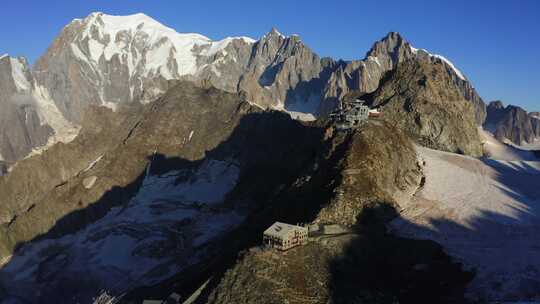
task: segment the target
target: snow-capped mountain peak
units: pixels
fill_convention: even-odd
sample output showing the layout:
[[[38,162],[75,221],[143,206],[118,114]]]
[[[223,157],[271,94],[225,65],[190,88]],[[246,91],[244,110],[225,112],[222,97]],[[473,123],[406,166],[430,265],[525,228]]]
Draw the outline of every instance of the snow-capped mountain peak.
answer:
[[[114,108],[119,104],[137,100],[144,102],[153,100],[167,89],[167,80],[186,78],[193,79],[202,74],[206,80],[212,73],[221,77],[219,66],[225,63],[237,62],[236,53],[233,49],[227,51],[229,45],[234,44],[234,49],[242,45],[248,47],[256,41],[246,37],[229,37],[219,41],[213,41],[204,35],[193,33],[180,33],[173,29],[164,25],[144,14],[136,14],[125,16],[114,16],[96,12],[83,19],[76,19],[69,25],[64,28],[61,34],[45,55],[38,60],[35,70],[39,83],[61,81],[48,78],[48,67],[58,61],[71,63],[71,75],[62,81],[69,82],[78,81],[71,84],[70,89],[76,97],[76,101],[61,94],[52,97],[58,104],[61,111],[72,121],[79,121],[81,111],[86,103],[95,103]],[[82,104],[79,108],[71,106],[78,103]]]
[[[143,14],[137,14],[126,16],[113,16],[100,13],[93,13],[84,20],[84,31],[76,38],[81,44],[82,52],[86,57],[94,62],[98,63],[101,57],[108,61],[115,55],[119,54],[119,59],[128,65],[130,74],[134,73],[140,63],[144,65],[145,74],[160,74],[167,79],[177,78],[177,76],[196,73],[196,59],[192,51],[195,46],[211,44],[211,39],[199,34],[181,34],[170,28],[163,25],[151,18]],[[171,64],[174,60],[178,64],[175,70]]]
[[[118,53],[119,59],[128,65],[130,76],[137,71],[144,70],[144,76],[153,75],[160,75],[167,79],[175,79],[183,75],[195,75],[198,71],[197,56],[211,56],[222,50],[234,39],[241,39],[247,43],[254,43],[253,39],[245,37],[231,37],[214,42],[209,38],[200,34],[192,33],[179,33],[146,15],[141,13],[125,16],[114,16],[101,13],[93,13],[83,20],[84,30],[78,35],[77,40],[81,46],[74,46],[74,51],[82,59],[89,59],[98,64],[102,56],[107,62]]]

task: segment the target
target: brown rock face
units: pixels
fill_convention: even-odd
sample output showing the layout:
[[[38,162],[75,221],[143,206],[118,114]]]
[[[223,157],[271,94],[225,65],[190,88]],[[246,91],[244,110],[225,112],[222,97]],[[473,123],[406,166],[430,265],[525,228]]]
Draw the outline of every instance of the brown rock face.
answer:
[[[41,233],[46,232],[60,216],[84,205],[78,205],[79,200],[73,197],[69,198],[71,186],[69,182],[74,180],[90,164],[116,144],[126,135],[131,124],[129,118],[122,115],[115,116],[110,109],[95,107],[88,110],[83,123],[84,129],[74,141],[68,144],[58,143],[41,154],[23,160],[17,163],[9,174],[0,178],[0,197],[2,197],[2,208],[0,208],[0,221],[3,225],[0,231],[0,255],[5,256],[9,254],[17,243],[30,239]],[[58,204],[65,199],[70,204]],[[69,196],[63,199],[62,195]]]
[[[414,192],[420,183],[421,175],[420,167],[418,163],[414,146],[404,133],[389,123],[378,121],[371,121],[353,134],[349,140],[347,151],[340,165],[341,184],[335,190],[336,196],[328,205],[322,208],[316,219],[318,223],[338,223],[345,226],[353,226],[364,209],[373,207],[382,202],[393,204],[397,208],[400,199]]]
[[[378,90],[370,96],[372,106],[381,108],[384,113],[385,119],[392,123],[422,145],[436,149],[476,156],[481,156],[483,152],[476,125],[474,105],[466,100],[454,83],[441,62],[433,64],[420,61],[409,61],[401,64],[391,73]]]

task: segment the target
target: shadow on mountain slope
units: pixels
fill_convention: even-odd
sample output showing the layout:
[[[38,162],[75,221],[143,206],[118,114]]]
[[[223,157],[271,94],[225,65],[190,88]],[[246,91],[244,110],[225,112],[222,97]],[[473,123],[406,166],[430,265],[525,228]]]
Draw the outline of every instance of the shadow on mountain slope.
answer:
[[[518,208],[512,217],[503,212],[489,212],[481,209],[464,224],[442,214],[428,219],[426,226],[410,221],[400,216],[393,202],[381,200],[370,205],[364,206],[353,229],[339,234],[317,237],[307,245],[281,253],[256,247],[241,252],[235,263],[225,269],[204,292],[198,303],[397,303],[466,303],[470,301],[534,299],[538,296],[538,254],[537,227],[527,225],[532,211]],[[313,217],[302,217],[286,211],[296,204],[302,205],[303,191],[316,195],[321,187],[300,187],[297,193],[291,191],[291,201],[283,200],[287,204],[279,207],[280,212],[267,218],[294,223],[311,221]],[[380,185],[382,179],[373,171],[362,171],[363,175],[376,176],[365,180],[361,178],[345,191],[359,188],[338,203],[332,212],[344,216],[348,202],[368,195],[364,183],[374,186]],[[334,177],[353,168],[367,169],[359,164],[363,159],[371,158],[373,170],[384,170],[385,162],[392,162],[384,156],[373,159],[370,154],[380,155],[385,151],[367,149],[356,152],[361,152],[350,169],[341,168],[334,171]],[[499,182],[506,183],[515,199],[527,203],[526,197],[514,182],[499,171]],[[387,148],[393,153],[398,153],[389,136],[383,136]],[[323,199],[323,207],[335,194],[335,186],[342,182],[336,180],[329,193],[333,193]],[[401,221],[400,225],[387,232],[385,223]],[[265,226],[258,230],[259,236],[253,244],[260,244],[260,239]],[[374,132],[372,145],[379,145],[375,140],[382,137]],[[530,183],[538,179],[528,176]],[[407,171],[397,179],[406,178]],[[403,162],[398,167],[407,167],[407,163]],[[329,176],[324,184],[331,184]],[[350,143],[344,150],[350,152]],[[521,226],[514,233],[515,225]],[[465,262],[467,270],[460,264]],[[486,271],[485,265],[492,267]],[[479,269],[481,276],[475,275]]]
[[[386,221],[399,216],[394,207],[383,204],[366,210],[359,216],[357,225],[353,228],[354,234],[347,242],[341,255],[331,260],[329,264],[330,279],[329,284],[331,303],[466,303],[463,297],[465,288],[473,277],[473,273],[464,271],[461,264],[454,262],[441,245],[429,240],[419,240],[404,238],[387,233],[385,225]]]
[[[15,253],[7,264],[3,265],[0,275],[4,286],[9,295],[23,297],[35,303],[46,302],[54,299],[60,302],[66,299],[73,299],[85,303],[101,289],[108,289],[116,295],[137,287],[138,282],[122,269],[110,266],[110,276],[119,280],[118,285],[124,281],[128,281],[127,285],[115,289],[101,281],[102,269],[97,269],[95,274],[89,268],[84,275],[63,264],[78,260],[80,253],[69,244],[52,249],[47,246],[48,242],[60,242],[63,236],[72,235],[75,241],[84,238],[88,225],[99,226],[105,219],[109,221],[101,226],[111,226],[111,233],[129,233],[122,230],[133,219],[122,217],[123,212],[142,202],[133,201],[133,197],[140,191],[146,177],[166,175],[171,172],[181,171],[175,178],[171,189],[180,184],[189,188],[195,178],[196,170],[211,160],[224,161],[240,168],[238,180],[231,193],[218,205],[214,205],[207,209],[204,202],[195,204],[193,208],[206,214],[217,214],[230,211],[246,216],[265,206],[265,201],[260,198],[269,197],[282,183],[288,183],[312,161],[320,147],[324,129],[303,125],[280,112],[244,113],[229,136],[210,151],[201,151],[205,158],[196,160],[170,156],[170,137],[159,138],[161,148],[169,151],[166,156],[158,151],[154,154],[146,155],[142,162],[138,151],[146,151],[147,142],[155,142],[153,138],[147,138],[144,132],[136,131],[128,144],[120,145],[105,167],[97,167],[67,182],[63,187],[71,187],[64,193],[73,198],[84,196],[85,189],[79,184],[85,177],[95,175],[98,180],[114,181],[114,176],[123,174],[121,170],[117,171],[110,168],[136,167],[141,169],[133,181],[122,187],[112,185],[98,200],[81,209],[75,210],[57,220],[54,226],[27,242],[17,244]],[[228,250],[209,249],[211,254],[201,254],[203,265],[221,255],[225,258],[231,253],[236,253],[239,247],[233,243]],[[181,228],[185,221],[179,218],[176,224],[174,220],[162,223],[154,223],[143,228],[160,230],[175,225]],[[185,254],[167,257],[169,267],[174,268],[171,263],[182,264],[188,269],[190,256]],[[167,197],[168,203],[190,203],[181,195],[177,197]],[[60,256],[65,257],[56,269],[50,269],[53,261]],[[163,203],[158,192],[155,202],[143,202],[156,207]],[[23,272],[32,278],[20,281],[14,274]],[[188,252],[203,251],[204,246],[193,246]],[[34,248],[39,252],[35,259],[27,257]],[[83,243],[88,244],[94,236],[90,235]],[[162,295],[165,289],[159,285],[157,289]],[[119,256],[121,260],[129,260],[128,256]],[[245,237],[236,237],[240,244]],[[135,231],[140,228],[133,226],[128,229]],[[174,261],[182,256],[186,261]],[[218,128],[214,134],[223,132]],[[95,265],[96,268],[103,268],[103,265]],[[132,154],[128,149],[136,149]],[[104,178],[113,175],[111,179]],[[192,270],[197,272],[196,266]]]
[[[318,303],[467,303],[463,296],[465,288],[473,277],[473,273],[464,271],[461,265],[452,260],[439,244],[428,240],[417,240],[399,237],[387,233],[384,225],[386,221],[397,215],[396,209],[381,202],[378,206],[365,209],[357,226],[347,232],[323,237],[304,246],[295,248],[283,253],[274,251],[254,248],[240,252],[236,262],[225,270],[223,274],[214,274],[214,283],[208,286],[196,303],[293,303],[297,304]]]
[[[435,303],[454,302],[463,302],[463,290],[472,277],[471,273],[465,271],[444,252],[441,246],[432,241],[421,241],[392,236],[386,232],[385,224],[398,216],[396,205],[386,191],[415,183],[404,180],[414,180],[416,160],[411,144],[406,141],[405,147],[395,146],[403,141],[403,136],[394,134],[394,129],[383,123],[370,123],[356,133],[338,133],[328,151],[331,156],[319,165],[315,171],[303,175],[285,191],[274,197],[267,210],[254,217],[253,224],[245,226],[243,230],[252,230],[252,248],[240,252],[236,260],[214,276],[197,303],[364,303],[418,303],[422,301],[430,301]],[[355,221],[356,225],[339,233],[319,236],[314,235],[308,244],[283,253],[259,248],[262,232],[275,220],[293,223],[315,221],[322,224],[349,223],[349,215],[359,213]],[[407,156],[397,156],[401,151]]]
[[[294,88],[290,88],[286,93],[286,96],[284,102],[284,108],[289,111],[312,114],[314,117],[326,115],[332,109],[333,103],[325,100],[323,105],[325,85],[330,77],[335,67],[333,62],[325,62],[321,71],[318,76],[313,78],[308,81],[302,79]]]
[[[499,161],[485,158],[482,162],[493,170],[495,175],[494,179],[502,185],[496,187],[508,196],[512,198],[522,206],[520,210],[531,216],[536,217],[540,217],[540,186],[540,162],[515,161],[509,162]],[[540,219],[537,223],[540,224]]]
[[[420,191],[415,203],[405,207],[404,218],[399,218],[390,224],[392,231],[404,237],[432,240],[444,246],[446,252],[457,260],[466,264],[468,268],[474,267],[476,275],[467,288],[467,294],[476,299],[486,301],[531,301],[540,299],[540,260],[539,256],[540,240],[537,235],[540,228],[540,193],[538,189],[540,174],[537,162],[508,162],[485,159],[481,161],[464,157],[450,159],[453,164],[441,162],[428,152],[427,179],[424,189]],[[452,176],[460,176],[454,180]],[[434,155],[444,155],[438,152]]]
[[[139,303],[142,298],[164,298],[174,290],[185,296],[209,278],[213,278],[199,301],[214,303],[274,303],[287,300],[291,303],[344,303],[358,302],[410,303],[428,300],[435,302],[461,302],[465,287],[473,275],[462,270],[437,243],[392,236],[386,232],[385,223],[398,216],[394,203],[382,199],[364,208],[350,233],[300,247],[279,256],[250,249],[260,244],[262,231],[275,221],[302,223],[312,222],[337,194],[336,190],[344,178],[357,181],[351,184],[351,198],[362,195],[367,185],[380,183],[385,176],[374,171],[385,167],[385,158],[401,151],[395,144],[386,145],[394,132],[383,124],[369,126],[385,132],[374,132],[364,140],[373,143],[373,150],[359,144],[349,168],[341,164],[353,147],[354,134],[329,132],[323,122],[307,125],[290,119],[287,114],[276,112],[257,112],[245,103],[231,103],[229,111],[218,119],[206,116],[196,117],[193,124],[178,131],[186,119],[183,115],[164,116],[184,109],[159,101],[152,108],[168,107],[161,112],[152,110],[124,143],[109,151],[104,162],[65,184],[67,198],[85,197],[85,190],[79,185],[84,178],[94,175],[111,183],[101,197],[85,208],[73,211],[57,221],[55,225],[29,242],[18,244],[16,253],[0,271],[4,293],[39,302],[73,302],[88,303],[102,288],[116,295],[127,294],[122,302]],[[200,177],[213,186],[212,172],[205,169],[212,160],[239,167],[238,180],[218,203],[188,200],[186,192],[175,194],[179,187],[194,189]],[[140,241],[132,250],[125,251],[125,244],[120,242],[112,246],[115,258],[111,265],[93,263],[94,255],[111,254],[100,247],[95,252],[73,247],[77,244],[91,244],[94,240],[118,234],[135,237]],[[210,236],[206,242],[198,243],[197,238],[213,229],[213,216],[229,216],[233,212],[242,219]],[[485,214],[474,222],[477,229],[466,232],[473,238],[481,238],[495,214]],[[146,272],[133,275],[132,271],[145,266],[132,261],[142,253],[161,259]],[[118,187],[114,178],[124,174],[123,168],[132,168],[134,178],[126,186]],[[449,226],[453,229],[469,229],[451,221],[433,221],[434,227]],[[166,188],[153,188],[153,183],[144,180],[172,178]],[[411,223],[405,223],[424,236],[438,231]],[[359,170],[356,163],[370,155],[370,166]],[[394,157],[388,169],[416,164],[400,164],[401,158]],[[407,177],[395,175],[384,182],[400,184]],[[146,185],[145,201],[134,199]],[[32,248],[38,250],[35,259],[27,258]],[[47,246],[47,241],[60,242],[62,246]],[[157,241],[146,234],[164,236]],[[339,203],[333,212],[339,215]],[[18,279],[19,274],[32,279]],[[375,176],[375,180],[358,177]],[[178,205],[188,209],[178,211]]]
[[[467,267],[475,272],[474,280],[467,287],[467,293],[471,298],[480,301],[531,301],[540,299],[540,259],[538,254],[540,246],[540,242],[537,236],[540,225],[536,224],[528,225],[530,214],[528,210],[514,210],[512,216],[490,211],[480,210],[478,215],[469,220],[467,226],[445,218],[430,219],[428,227],[408,222],[402,224],[395,231],[403,235],[421,239],[428,239],[443,245],[445,251],[457,261],[463,262]],[[425,291],[427,295],[437,289],[433,286]]]

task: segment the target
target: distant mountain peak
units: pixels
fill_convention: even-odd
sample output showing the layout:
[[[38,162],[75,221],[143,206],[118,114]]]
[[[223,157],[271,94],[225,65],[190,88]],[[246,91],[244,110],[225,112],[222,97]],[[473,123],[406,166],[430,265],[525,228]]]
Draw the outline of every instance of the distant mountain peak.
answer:
[[[391,31],[386,34],[386,36],[381,40],[390,40],[388,39],[399,40],[406,41],[404,37],[398,32],[394,31]]]
[[[269,34],[273,35],[277,35],[282,37],[286,37],[286,36],[282,34],[282,33],[278,31],[276,27],[272,27],[269,33]]]
[[[489,108],[498,109],[503,109],[504,107],[504,103],[500,100],[495,100],[490,102],[489,102],[488,106]]]

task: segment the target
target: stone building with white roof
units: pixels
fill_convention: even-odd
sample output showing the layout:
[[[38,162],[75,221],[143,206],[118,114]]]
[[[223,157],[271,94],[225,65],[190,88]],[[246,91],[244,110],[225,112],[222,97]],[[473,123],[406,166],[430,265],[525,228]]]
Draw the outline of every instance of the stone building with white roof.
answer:
[[[287,250],[293,247],[305,244],[308,239],[308,228],[279,222],[276,222],[264,231],[263,237],[263,241],[265,245],[281,250]]]

